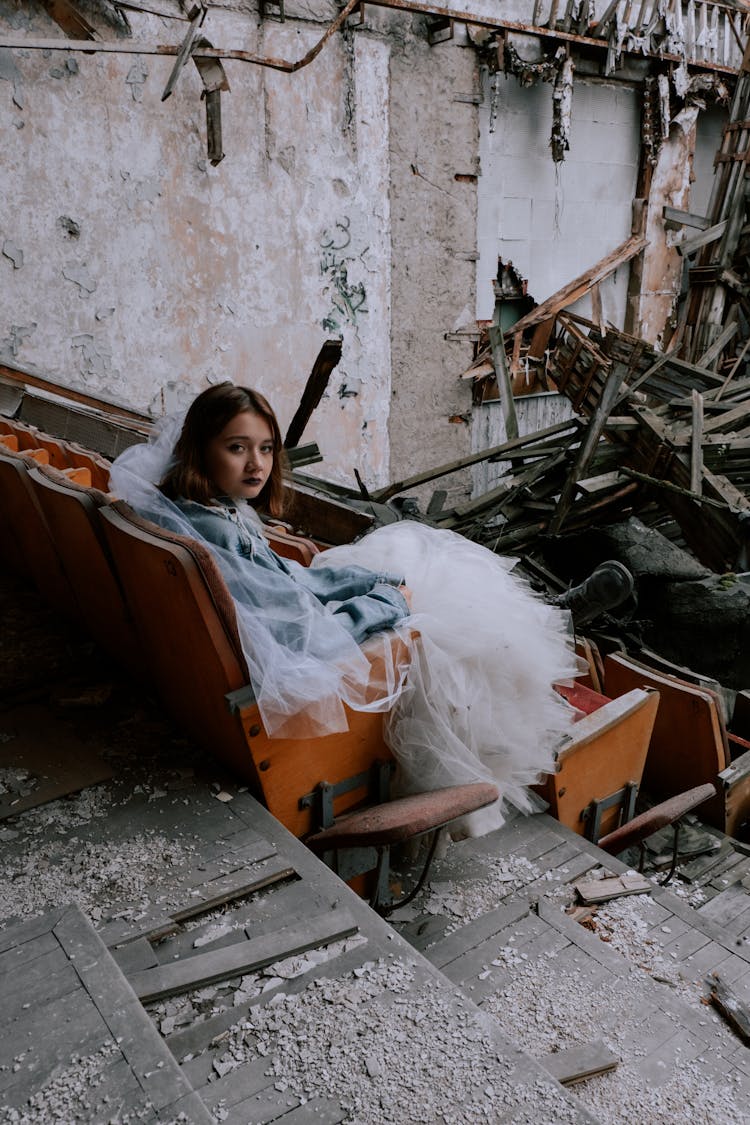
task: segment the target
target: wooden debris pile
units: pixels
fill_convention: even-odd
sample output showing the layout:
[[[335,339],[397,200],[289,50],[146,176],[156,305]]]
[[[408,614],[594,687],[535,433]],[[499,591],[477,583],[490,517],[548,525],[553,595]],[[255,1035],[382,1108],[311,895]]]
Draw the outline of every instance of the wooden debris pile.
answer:
[[[703,564],[718,572],[749,569],[747,545],[750,520],[750,182],[750,47],[746,50],[716,162],[716,175],[706,218],[664,207],[664,225],[687,232],[678,249],[688,262],[688,291],[662,351],[603,322],[599,284],[646,249],[646,238],[636,233],[590,269],[529,311],[525,287],[501,261],[498,275],[495,316],[465,377],[473,379],[474,404],[500,399],[508,440],[503,444],[384,489],[375,498],[386,500],[400,492],[483,460],[506,463],[508,469],[487,493],[445,512],[438,492],[426,512],[438,525],[450,527],[501,552],[531,550],[537,536],[576,531],[598,523],[648,511],[649,522],[677,524],[677,534]],[[556,389],[566,395],[578,417],[520,438],[515,401],[525,393]],[[565,310],[588,294],[593,314],[588,321]]]
[[[447,511],[440,508],[444,493],[436,492],[426,514],[435,524],[454,529],[501,552],[531,550],[539,536],[567,533],[650,509],[649,522],[675,520],[685,542],[705,566],[720,572],[746,567],[745,552],[750,524],[750,378],[736,379],[673,354],[659,353],[644,341],[563,311],[551,316],[552,324],[547,327],[546,379],[567,396],[578,415],[532,434],[510,437],[505,443],[388,486],[373,497],[381,501],[481,461],[503,462],[508,468],[491,490]]]

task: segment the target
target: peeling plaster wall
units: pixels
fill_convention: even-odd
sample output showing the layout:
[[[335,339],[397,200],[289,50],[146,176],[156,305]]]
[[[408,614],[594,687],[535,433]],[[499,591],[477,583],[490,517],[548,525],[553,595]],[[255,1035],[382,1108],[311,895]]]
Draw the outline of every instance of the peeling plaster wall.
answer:
[[[698,110],[696,106],[685,106],[672,121],[669,134],[661,146],[651,181],[645,231],[648,242],[648,253],[643,256],[640,272],[640,293],[638,297],[640,334],[650,343],[660,342],[679,293],[684,261],[675,248],[684,235],[664,229],[663,206],[670,206],[680,210],[689,210],[690,187]]]
[[[483,103],[480,109],[482,175],[479,184],[479,217],[477,289],[477,318],[490,320],[494,306],[492,280],[496,275],[498,256],[511,262],[528,283],[528,293],[539,303],[601,259],[630,236],[639,154],[640,129],[638,95],[633,88],[574,80],[570,150],[556,168],[549,147],[552,119],[552,86],[547,82],[523,89],[515,77],[500,75],[491,81],[485,73]],[[628,267],[617,272],[601,286],[603,317],[622,327],[626,304]],[[574,309],[586,315],[591,307],[586,297]],[[496,114],[491,132],[492,100],[496,97]],[[493,95],[492,82],[497,82],[497,93]]]
[[[0,326],[0,355],[61,382],[155,413],[185,404],[207,384],[227,378],[252,383],[270,397],[286,427],[323,340],[343,334],[343,358],[305,440],[318,440],[326,456],[325,473],[351,482],[354,464],[372,486],[389,479],[387,426],[390,394],[390,256],[388,84],[390,45],[380,37],[359,33],[335,36],[317,63],[291,76],[236,62],[226,63],[232,93],[221,96],[225,159],[216,169],[206,163],[204,110],[199,75],[191,63],[182,71],[171,99],[159,102],[174,59],[143,55],[0,52],[0,128],[5,141],[0,181],[5,207],[0,218],[0,274],[3,296]],[[295,23],[258,25],[254,15],[210,14],[202,30],[211,41],[296,59],[317,41],[323,28]],[[14,6],[0,6],[0,29],[59,39],[62,34],[40,9],[22,17]],[[179,42],[186,24],[133,15],[135,36],[149,43]]]
[[[425,34],[409,36],[391,57],[391,168],[393,344],[392,349],[393,380],[390,431],[393,474],[396,480],[468,454],[471,448],[471,387],[459,377],[473,359],[471,343],[460,329],[474,328],[474,281],[476,250],[477,132],[478,69],[475,52],[457,30],[455,40],[430,47]],[[435,484],[413,494],[426,501],[434,487],[448,490],[448,503],[469,494],[468,474],[443,477]]]

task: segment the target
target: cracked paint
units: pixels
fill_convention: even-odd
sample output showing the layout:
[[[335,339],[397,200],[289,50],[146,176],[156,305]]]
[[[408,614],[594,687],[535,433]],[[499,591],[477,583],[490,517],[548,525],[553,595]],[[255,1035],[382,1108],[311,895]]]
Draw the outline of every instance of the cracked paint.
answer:
[[[63,276],[78,287],[82,298],[90,295],[97,289],[97,283],[90,275],[84,263],[81,265],[67,265],[63,267],[62,272]]]
[[[22,269],[24,259],[23,250],[10,240],[6,240],[3,244],[2,249],[2,254],[12,262],[14,269]]]

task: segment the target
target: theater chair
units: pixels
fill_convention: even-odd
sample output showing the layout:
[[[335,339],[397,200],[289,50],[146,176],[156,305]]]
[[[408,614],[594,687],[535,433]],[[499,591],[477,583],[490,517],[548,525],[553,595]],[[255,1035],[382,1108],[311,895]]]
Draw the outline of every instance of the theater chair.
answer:
[[[377,870],[372,896],[375,904],[387,910],[389,846],[425,832],[437,831],[456,818],[493,802],[499,794],[494,786],[481,784],[457,787],[386,803],[392,757],[383,740],[383,714],[346,710],[350,730],[317,738],[268,738],[254,697],[241,647],[233,602],[212,554],[197,541],[165,531],[136,514],[120,500],[98,512],[155,687],[169,710],[186,731],[234,771],[290,831],[313,842],[317,851],[338,864],[339,873],[347,880],[364,871]]]
[[[667,799],[685,790],[707,784],[714,784],[718,794],[703,806],[700,818],[729,835],[737,835],[742,825],[750,816],[750,750],[740,738],[728,736],[716,693],[705,687],[699,688],[678,677],[657,670],[619,651],[605,658],[605,690],[609,695],[619,696],[633,689],[646,687],[658,690],[661,700],[643,776],[643,787],[657,800]],[[730,745],[735,747],[738,755],[732,760]]]
[[[72,588],[64,571],[44,515],[33,490],[29,476],[29,469],[37,462],[47,463],[48,457],[47,450],[14,452],[6,445],[0,444],[0,521],[3,531],[0,537],[0,560],[21,577],[32,581],[42,596],[52,606],[74,622],[79,618],[79,608]]]
[[[572,687],[557,686],[556,690],[584,715],[571,726],[570,732],[557,749],[556,772],[548,775],[534,788],[550,804],[549,813],[563,824],[594,842],[632,818],[659,702],[659,692],[634,689],[618,699],[610,699],[576,682]]]
[[[89,634],[102,649],[136,678],[142,678],[143,661],[132,620],[109,553],[97,511],[111,499],[98,489],[79,483],[69,475],[49,466],[36,464],[28,470],[29,480],[38,504],[41,509],[62,567],[76,600],[81,622]],[[72,470],[76,473],[85,472],[88,476],[88,470]]]

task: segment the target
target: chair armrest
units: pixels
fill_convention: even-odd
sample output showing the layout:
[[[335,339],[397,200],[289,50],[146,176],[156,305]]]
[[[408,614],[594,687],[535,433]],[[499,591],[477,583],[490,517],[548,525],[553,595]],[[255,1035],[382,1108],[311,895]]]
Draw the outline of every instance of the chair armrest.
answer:
[[[396,844],[441,827],[462,816],[491,804],[499,798],[499,791],[493,784],[484,782],[451,787],[400,798],[342,816],[334,825],[307,838],[305,842],[313,851],[318,852],[347,847],[373,847]]]
[[[598,847],[610,854],[616,854],[639,843],[658,830],[669,825],[716,794],[716,787],[711,783],[707,783],[672,797],[637,816],[624,825],[598,840]]]

